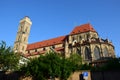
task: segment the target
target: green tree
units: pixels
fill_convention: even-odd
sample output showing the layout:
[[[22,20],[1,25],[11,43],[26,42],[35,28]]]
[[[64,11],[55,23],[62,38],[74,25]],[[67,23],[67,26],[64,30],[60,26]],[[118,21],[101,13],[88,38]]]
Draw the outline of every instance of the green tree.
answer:
[[[61,72],[60,79],[63,80],[67,80],[67,78],[72,74],[70,73],[74,72],[75,67],[76,67],[74,63],[69,60],[69,59],[64,58],[62,59],[61,68]]]
[[[59,73],[60,75],[60,62],[61,58],[57,55],[55,54],[57,53],[55,53],[49,52],[51,53],[46,53],[46,55],[45,56],[41,55],[40,56],[40,57],[32,59],[31,60],[27,65],[28,66],[24,66],[21,68],[21,72],[22,70],[25,74],[26,72],[26,76],[31,76],[35,79],[36,79],[40,80],[38,79],[44,80],[50,78],[50,77],[53,78],[60,76]]]
[[[78,54],[75,53],[69,56],[71,57],[67,58],[73,63],[80,66],[82,65],[82,57]]]
[[[66,58],[59,56],[57,53],[51,52],[48,53],[47,52],[45,56],[41,55],[40,56],[40,57],[32,59],[28,64],[27,66],[23,66],[21,69],[21,72],[22,70],[25,74],[26,72],[26,76],[31,76],[35,79],[36,79],[40,80],[38,79],[44,80],[50,78],[54,78],[52,79],[56,78],[60,78],[62,80],[67,80],[67,79],[71,74],[71,73],[75,71],[77,62],[76,65],[73,60],[71,62],[71,59]]]
[[[112,58],[108,60],[107,60],[105,64],[97,69],[100,70],[104,70],[102,71],[107,70],[118,70],[116,71],[120,70],[120,58]]]
[[[11,47],[8,47],[4,41],[3,40],[0,44],[0,69],[4,71],[9,70],[17,70],[18,69],[18,65],[17,65],[19,62],[19,55],[14,53]]]

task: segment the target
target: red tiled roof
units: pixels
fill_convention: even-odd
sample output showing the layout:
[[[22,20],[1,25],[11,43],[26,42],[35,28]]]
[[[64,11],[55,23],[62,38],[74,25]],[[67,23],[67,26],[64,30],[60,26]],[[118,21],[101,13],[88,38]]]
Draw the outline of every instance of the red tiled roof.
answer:
[[[46,51],[40,51],[38,52],[28,53],[23,56],[27,57],[37,55],[38,55],[46,53]],[[64,49],[64,47],[61,47],[53,49],[57,52],[58,51],[60,51]]]
[[[44,47],[53,45],[63,43],[65,39],[67,36],[61,36],[59,37],[47,40],[45,40],[43,41],[30,44],[27,45],[27,49],[25,50],[30,50]],[[89,24],[85,24],[75,27],[71,33],[69,34],[71,35],[79,33],[91,31],[96,32],[90,24],[88,23]]]
[[[36,52],[24,54],[24,57],[34,56],[35,55],[39,55],[45,53],[47,51],[39,51],[41,52]]]
[[[55,38],[43,41],[30,44],[27,45],[27,49],[25,50],[30,50],[38,48],[40,48],[53,45],[63,43],[65,38],[67,37],[65,36],[61,36],[56,38]]]
[[[92,26],[88,23],[89,24],[85,24],[75,27],[71,33],[69,34],[71,35],[75,34],[80,33],[91,31],[96,32]]]

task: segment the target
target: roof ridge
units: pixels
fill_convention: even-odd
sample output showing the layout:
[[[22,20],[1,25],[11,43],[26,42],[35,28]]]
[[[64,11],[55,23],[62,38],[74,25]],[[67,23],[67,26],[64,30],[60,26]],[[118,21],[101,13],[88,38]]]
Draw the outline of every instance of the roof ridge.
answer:
[[[53,38],[48,39],[36,42],[28,44],[29,45],[30,45],[42,42],[50,40],[55,39],[62,37],[66,37],[67,35],[63,36],[60,36]]]
[[[85,23],[87,24],[83,24],[75,27],[70,33],[70,35],[79,33],[83,32],[92,31],[96,32],[92,25],[89,23]]]
[[[33,43],[27,45],[27,49],[25,50],[29,50],[37,48],[49,46],[57,44],[63,43],[64,39],[68,36],[61,36],[54,38],[50,39],[37,42]]]

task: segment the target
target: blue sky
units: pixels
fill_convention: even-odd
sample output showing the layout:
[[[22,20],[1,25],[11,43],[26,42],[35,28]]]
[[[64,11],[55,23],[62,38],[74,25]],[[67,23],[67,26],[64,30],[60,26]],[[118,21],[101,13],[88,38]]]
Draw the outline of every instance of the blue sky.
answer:
[[[7,45],[12,46],[13,46],[16,36],[18,28],[19,22],[24,16],[29,16],[32,21],[33,24],[32,25],[28,43],[31,43],[48,39],[53,38],[59,36],[65,35],[70,33],[71,31],[75,26],[87,23],[91,23],[91,24],[98,33],[100,37],[104,38],[108,38],[111,42],[112,41],[115,47],[115,51],[117,56],[120,56],[120,50],[119,52],[120,46],[120,29],[119,31],[120,23],[120,0],[0,0],[0,40],[2,40],[6,41]]]

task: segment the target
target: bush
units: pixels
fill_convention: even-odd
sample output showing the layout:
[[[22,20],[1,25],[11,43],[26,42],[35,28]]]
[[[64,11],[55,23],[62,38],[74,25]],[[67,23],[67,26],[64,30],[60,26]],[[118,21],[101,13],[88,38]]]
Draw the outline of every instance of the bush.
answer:
[[[59,78],[62,80],[67,80],[67,79],[71,74],[73,72],[78,69],[78,65],[81,65],[76,62],[73,61],[78,59],[76,58],[73,59],[72,57],[68,58],[67,59],[58,55],[56,54],[58,53],[51,52],[49,53],[48,53],[44,56],[40,55],[40,57],[32,59],[28,64],[27,66],[24,66],[20,69],[26,73],[26,76],[33,76],[34,79],[40,79],[42,80],[50,78],[56,78],[54,77]]]

